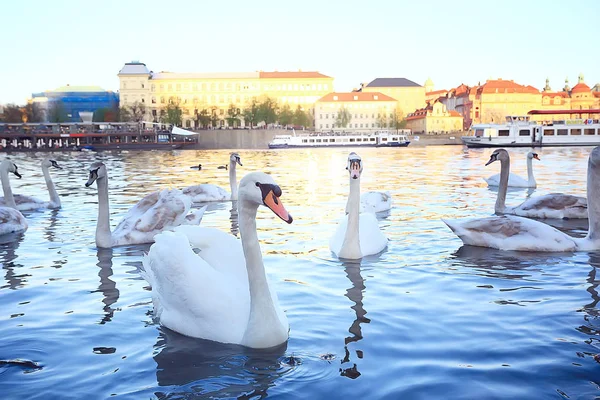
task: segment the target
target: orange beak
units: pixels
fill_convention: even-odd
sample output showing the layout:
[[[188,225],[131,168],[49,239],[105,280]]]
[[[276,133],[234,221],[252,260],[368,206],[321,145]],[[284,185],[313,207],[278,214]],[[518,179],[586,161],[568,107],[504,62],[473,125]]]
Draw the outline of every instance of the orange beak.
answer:
[[[263,200],[265,206],[272,210],[276,215],[289,224],[292,223],[293,219],[291,215],[287,211],[281,202],[280,198],[276,196],[271,189],[266,195]]]

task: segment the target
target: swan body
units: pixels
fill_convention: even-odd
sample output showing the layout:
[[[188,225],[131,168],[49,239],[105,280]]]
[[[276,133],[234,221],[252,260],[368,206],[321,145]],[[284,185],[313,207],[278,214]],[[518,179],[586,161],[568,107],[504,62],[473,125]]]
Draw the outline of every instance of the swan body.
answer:
[[[512,215],[496,216],[485,218],[475,219],[443,220],[454,233],[467,245],[494,248],[501,250],[550,252],[579,251],[594,251],[600,249],[600,147],[596,147],[590,155],[588,166],[587,194],[589,210],[589,227],[588,234],[583,238],[574,238],[542,222]]]
[[[98,189],[98,220],[96,230],[96,245],[100,248],[108,248],[116,246],[149,243],[153,243],[155,235],[165,230],[172,229],[182,224],[199,222],[206,208],[201,209],[188,218],[191,202],[188,196],[183,195],[181,191],[176,189],[167,189],[147,195],[129,210],[112,233],[110,229],[108,191],[108,177],[106,166],[100,162],[95,162],[89,168],[90,176],[86,186],[90,186],[96,181]]]
[[[152,287],[152,296],[156,317],[163,326],[188,336],[258,348],[272,347],[287,341],[289,329],[287,318],[279,306],[276,294],[269,286],[264,267],[256,229],[256,213],[259,205],[267,206],[286,222],[291,224],[292,220],[280,201],[281,190],[269,175],[256,171],[245,176],[240,183],[239,208],[239,220],[240,240],[217,229],[193,226],[179,226],[172,231],[158,234],[149,252],[143,259],[143,276]]]
[[[501,164],[501,178],[495,206],[495,214],[511,214],[525,217],[547,219],[545,218],[558,219],[583,219],[588,218],[587,199],[583,197],[557,193],[540,196],[531,197],[520,205],[513,207],[507,207],[505,201],[508,187],[507,184],[510,171],[510,158],[508,152],[503,149],[498,149],[493,152],[487,165],[499,160]]]
[[[25,232],[28,228],[28,224],[25,218],[20,211],[13,208],[7,207],[0,207],[0,235]]]
[[[363,169],[362,160],[356,153],[352,152],[349,156],[347,169],[350,176],[350,191],[346,208],[346,214],[342,219],[339,224],[329,243],[330,250],[340,258],[349,259],[359,259],[365,256],[376,254],[382,251],[387,247],[388,241],[379,228],[378,221],[373,213],[359,213],[360,204],[360,176]]]
[[[8,172],[13,172],[19,178],[21,177],[15,164],[8,160],[4,160],[0,165],[0,178],[3,186],[4,196],[0,198],[0,206],[8,206],[23,211],[36,210],[42,208],[57,209],[61,209],[61,201],[49,173],[49,168],[52,167],[59,169],[63,169],[54,160],[48,159],[44,159],[41,164],[43,173],[50,196],[50,201],[44,201],[31,196],[17,194],[13,194],[8,177]]]
[[[534,176],[533,171],[532,160],[535,159],[540,160],[538,154],[530,151],[527,155],[527,165],[528,179],[524,179],[518,175],[511,173],[509,174],[508,187],[533,188],[537,188],[537,183]],[[488,178],[484,178],[488,184],[488,186],[499,186],[500,182],[500,174],[495,174]]]
[[[183,193],[191,198],[192,203],[233,200],[237,200],[237,191],[236,164],[242,165],[239,154],[234,152],[230,154],[229,175],[231,194],[224,189],[214,184],[201,184],[188,187],[183,189]]]
[[[373,213],[384,212],[390,210],[392,206],[392,198],[390,192],[371,191],[362,194],[360,198],[360,212],[368,212]]]

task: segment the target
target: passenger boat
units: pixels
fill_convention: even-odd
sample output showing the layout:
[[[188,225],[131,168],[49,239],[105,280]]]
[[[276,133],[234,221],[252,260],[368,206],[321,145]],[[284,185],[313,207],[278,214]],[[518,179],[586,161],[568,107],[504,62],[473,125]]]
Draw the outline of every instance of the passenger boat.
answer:
[[[410,130],[387,131],[382,130],[371,132],[335,132],[302,134],[296,135],[295,130],[293,135],[276,135],[268,145],[269,149],[296,148],[327,147],[407,147],[410,143],[408,137]]]
[[[539,122],[530,120],[530,115],[564,115],[583,114],[592,115],[600,113],[600,110],[532,110],[525,116],[507,116],[505,124],[476,124],[471,127],[468,135],[461,138],[464,144],[471,148],[482,147],[532,147],[555,146],[593,146],[600,145],[600,120],[591,118],[565,119]]]

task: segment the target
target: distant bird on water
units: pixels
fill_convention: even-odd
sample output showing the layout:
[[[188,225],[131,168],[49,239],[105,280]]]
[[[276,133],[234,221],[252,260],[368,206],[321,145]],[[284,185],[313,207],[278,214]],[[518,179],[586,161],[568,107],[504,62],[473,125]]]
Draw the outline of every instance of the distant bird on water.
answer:
[[[203,165],[199,164],[196,166],[189,167],[192,169],[202,170],[202,166]]]

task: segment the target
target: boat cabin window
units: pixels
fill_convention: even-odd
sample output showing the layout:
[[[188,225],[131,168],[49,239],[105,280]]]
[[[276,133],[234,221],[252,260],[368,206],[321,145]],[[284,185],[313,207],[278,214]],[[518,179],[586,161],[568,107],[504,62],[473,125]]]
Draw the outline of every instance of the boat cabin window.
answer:
[[[355,142],[355,139],[354,138],[350,138],[349,141],[351,142]]]
[[[374,142],[377,140],[374,138],[370,138],[369,141]]]
[[[392,141],[393,140],[397,141],[399,139],[396,137],[392,137]]]
[[[594,135],[595,133],[595,129],[591,128],[587,128],[584,130],[584,134],[587,135]]]
[[[482,137],[484,133],[484,130],[482,129],[476,129],[475,132],[475,136],[478,137]]]
[[[382,138],[382,141],[385,142],[389,139],[386,138]]]
[[[568,129],[558,129],[557,131],[557,135],[568,135]]]
[[[316,139],[317,144],[318,143],[321,143],[321,139]]]
[[[509,132],[511,131],[508,130],[499,130],[498,132],[498,136],[509,136]]]
[[[356,142],[360,142],[363,140],[361,138],[357,138],[356,141]]]
[[[335,142],[335,139],[331,138],[332,139],[329,139],[330,144],[331,143]]]
[[[302,139],[302,143],[307,143],[307,139]]]
[[[571,130],[570,134],[573,135],[580,135],[582,134],[582,130],[578,128],[574,129],[571,129]]]
[[[523,129],[519,130],[519,136],[530,136],[530,130],[526,129]]]
[[[553,136],[554,134],[554,129],[544,129],[544,136]]]
[[[309,139],[310,144],[311,143],[314,143],[315,141],[315,139]]]

